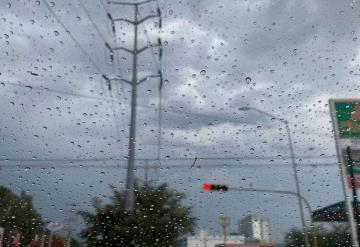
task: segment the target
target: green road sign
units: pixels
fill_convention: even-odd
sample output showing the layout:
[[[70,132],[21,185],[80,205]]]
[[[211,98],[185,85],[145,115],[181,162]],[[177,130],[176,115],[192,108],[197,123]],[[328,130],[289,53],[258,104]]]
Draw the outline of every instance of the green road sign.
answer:
[[[339,138],[360,138],[360,100],[354,101],[356,100],[350,100],[348,101],[335,101],[334,103],[336,115],[337,124],[338,128]]]

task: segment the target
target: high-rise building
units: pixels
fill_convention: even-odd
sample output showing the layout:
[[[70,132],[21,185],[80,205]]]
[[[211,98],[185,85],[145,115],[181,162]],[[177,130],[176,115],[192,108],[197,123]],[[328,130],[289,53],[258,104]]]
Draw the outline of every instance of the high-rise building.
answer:
[[[261,242],[268,243],[272,242],[271,241],[271,234],[270,221],[266,218],[262,216],[254,215],[250,215],[239,221],[239,234],[244,234],[247,239],[251,241],[252,240],[257,240]]]

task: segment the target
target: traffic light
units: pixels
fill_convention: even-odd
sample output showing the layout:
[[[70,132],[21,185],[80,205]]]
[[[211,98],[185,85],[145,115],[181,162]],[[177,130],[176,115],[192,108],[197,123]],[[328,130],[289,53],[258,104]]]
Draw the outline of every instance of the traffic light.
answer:
[[[228,191],[229,187],[226,185],[218,184],[204,183],[203,186],[203,190],[206,191]]]

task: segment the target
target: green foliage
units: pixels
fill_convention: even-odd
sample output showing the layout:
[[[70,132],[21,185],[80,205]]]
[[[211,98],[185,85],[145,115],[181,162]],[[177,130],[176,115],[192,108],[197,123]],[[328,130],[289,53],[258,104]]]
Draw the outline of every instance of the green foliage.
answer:
[[[70,246],[73,247],[80,247],[80,244],[78,240],[77,242],[77,240],[72,238],[70,241]]]
[[[158,187],[150,185],[146,186],[135,185],[135,208],[134,212],[127,212],[124,210],[125,198],[125,192],[112,188],[113,195],[109,204],[103,206],[99,200],[94,200],[95,213],[82,211],[78,213],[84,218],[87,225],[86,229],[82,231],[82,237],[86,238],[86,241],[89,247],[102,246],[151,246],[164,247],[175,246],[176,240],[181,236],[193,230],[195,220],[191,216],[190,208],[180,205],[185,196],[169,189],[165,183]]]
[[[0,226],[5,228],[5,243],[10,236],[10,235],[16,232],[21,232],[21,242],[26,244],[30,242],[35,235],[41,231],[42,223],[41,217],[36,211],[33,206],[32,201],[32,197],[22,192],[19,196],[13,193],[6,187],[0,186]]]
[[[349,232],[349,227],[345,224],[333,223],[326,227],[322,225],[316,226],[316,233],[318,245],[320,247],[352,247],[351,236]],[[291,231],[286,234],[285,241],[285,246],[290,247],[298,247],[305,246],[304,234],[300,230],[296,229],[292,229]],[[314,240],[312,236],[312,231],[308,230],[311,242],[311,246],[315,246],[314,244]]]

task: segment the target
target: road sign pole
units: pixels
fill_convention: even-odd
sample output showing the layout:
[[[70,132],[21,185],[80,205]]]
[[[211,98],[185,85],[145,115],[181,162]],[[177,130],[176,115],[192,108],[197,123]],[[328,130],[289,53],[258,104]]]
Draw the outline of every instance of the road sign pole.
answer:
[[[351,148],[348,146],[346,150],[347,156],[347,161],[350,177],[352,191],[354,208],[354,212],[355,218],[357,225],[357,235],[360,236],[360,230],[359,226],[360,222],[359,212],[358,205],[358,198],[357,194],[356,183],[355,179],[353,166],[354,164],[351,154]]]
[[[346,208],[348,221],[350,226],[350,231],[352,239],[352,243],[354,247],[359,247],[357,230],[354,218],[354,214],[352,201],[350,196],[349,195],[349,191],[347,187],[347,179],[346,175],[347,173],[343,156],[341,148],[339,144],[339,127],[338,125],[334,100],[329,100],[331,118],[332,120],[334,132],[334,136],[336,145],[336,150],[339,163],[340,169],[339,168],[341,178]]]

